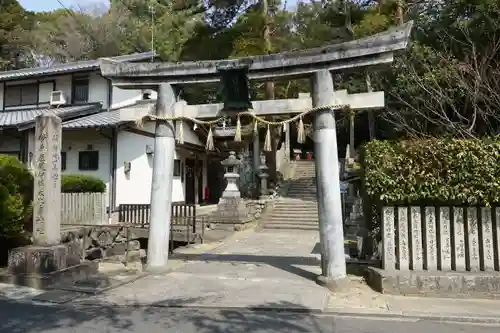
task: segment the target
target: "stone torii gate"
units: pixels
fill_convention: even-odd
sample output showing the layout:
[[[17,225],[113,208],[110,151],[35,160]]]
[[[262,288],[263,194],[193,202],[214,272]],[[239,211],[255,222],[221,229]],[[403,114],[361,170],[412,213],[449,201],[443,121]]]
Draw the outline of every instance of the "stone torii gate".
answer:
[[[227,60],[169,63],[118,63],[103,59],[100,68],[103,76],[112,79],[113,85],[125,89],[156,89],[158,93],[156,112],[156,117],[171,118],[175,116],[177,98],[174,86],[198,83],[216,82],[221,80],[221,71],[245,67],[248,79],[263,81],[281,78],[310,78],[312,83],[312,104],[316,108],[332,105],[336,99],[331,72],[341,72],[392,63],[394,52],[406,49],[408,43],[412,21],[397,28],[366,38],[314,49]],[[346,271],[339,177],[337,143],[334,110],[324,108],[314,114],[313,122],[316,164],[322,275],[318,277],[318,281],[332,290],[341,287],[346,277]],[[151,217],[148,248],[147,267],[149,271],[160,272],[165,269],[168,261],[168,250],[171,213],[173,168],[175,145],[175,128],[172,121],[157,121],[155,133],[155,152],[154,156],[151,201]]]

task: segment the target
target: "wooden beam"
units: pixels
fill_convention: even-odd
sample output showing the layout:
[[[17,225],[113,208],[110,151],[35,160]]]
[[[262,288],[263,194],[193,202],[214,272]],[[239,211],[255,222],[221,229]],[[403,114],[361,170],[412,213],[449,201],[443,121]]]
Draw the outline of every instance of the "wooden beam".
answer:
[[[150,132],[146,131],[131,127],[127,127],[123,128],[123,130],[128,132],[143,136],[145,136],[153,138],[155,137],[155,134]]]

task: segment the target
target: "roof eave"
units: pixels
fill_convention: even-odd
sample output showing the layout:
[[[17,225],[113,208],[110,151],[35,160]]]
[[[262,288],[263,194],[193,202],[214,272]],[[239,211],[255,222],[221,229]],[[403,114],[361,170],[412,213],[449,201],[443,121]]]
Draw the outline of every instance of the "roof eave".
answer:
[[[66,118],[77,118],[77,117],[89,115],[94,114],[100,112],[100,111],[102,107],[102,103],[94,103],[89,105],[89,107],[94,105],[95,109],[86,109],[78,112],[72,113],[66,117],[65,118],[64,114],[59,116],[63,122],[69,120]],[[15,125],[11,126],[14,128],[18,128],[16,129],[20,132],[31,129],[35,127],[36,118],[32,120],[31,120]]]

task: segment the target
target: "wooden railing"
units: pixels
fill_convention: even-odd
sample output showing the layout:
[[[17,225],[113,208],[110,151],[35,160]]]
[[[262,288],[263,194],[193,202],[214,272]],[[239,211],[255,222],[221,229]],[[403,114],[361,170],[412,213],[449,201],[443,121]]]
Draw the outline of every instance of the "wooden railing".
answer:
[[[147,227],[149,225],[151,217],[151,208],[150,204],[120,204],[118,208],[118,221],[121,223],[127,223],[143,227]],[[195,225],[196,215],[196,205],[192,204],[178,203],[172,203],[172,218],[173,224],[178,224],[181,222],[183,224],[187,223]],[[181,219],[188,219],[181,221]]]
[[[382,259],[383,268],[388,270],[439,271],[500,271],[500,207],[495,208],[479,207],[402,207],[384,207],[382,217],[382,238],[383,242]]]
[[[196,215],[196,205],[192,204],[178,203],[172,203],[171,240],[173,240],[173,234],[183,234],[182,238],[189,242],[195,241],[198,237],[203,242],[204,224],[204,219],[198,219]],[[118,222],[121,223],[129,224],[134,227],[145,228],[149,227],[151,216],[151,208],[150,204],[120,204],[118,208]]]
[[[106,193],[61,193],[61,224],[76,225],[99,225],[108,224],[108,217],[106,213]]]

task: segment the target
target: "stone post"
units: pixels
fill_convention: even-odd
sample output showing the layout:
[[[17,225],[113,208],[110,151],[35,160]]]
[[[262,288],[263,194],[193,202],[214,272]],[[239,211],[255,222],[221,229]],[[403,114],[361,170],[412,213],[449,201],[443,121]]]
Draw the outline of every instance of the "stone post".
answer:
[[[151,195],[151,217],[149,233],[147,260],[147,270],[151,272],[161,272],[165,270],[168,262],[169,246],[169,237],[171,221],[172,189],[173,174],[175,151],[175,128],[173,122],[156,121],[152,182]],[[156,108],[156,116],[173,116],[175,111],[176,96],[173,87],[168,84],[162,83],[158,85],[158,94]]]
[[[337,290],[343,286],[346,278],[346,265],[345,258],[341,199],[340,193],[339,170],[335,117],[332,110],[316,112],[314,120],[314,138],[318,201],[319,221],[320,238],[322,258],[322,274],[317,281],[332,290]],[[322,70],[314,73],[312,78],[313,106],[317,107],[332,104],[335,95],[332,77],[328,70]]]
[[[61,140],[62,134],[60,118],[54,115],[41,115],[36,118],[35,133],[34,182],[33,221],[33,235],[34,245],[15,248],[9,251],[8,262],[8,270],[11,275],[7,281],[10,283],[26,285],[33,288],[42,289],[55,282],[55,277],[62,278],[66,283],[73,282],[75,278],[81,278],[87,274],[95,274],[98,266],[93,263],[89,264],[80,264],[80,248],[72,245],[67,246],[60,243],[61,239],[60,227],[61,221]],[[50,274],[65,269],[64,278],[57,275],[52,275],[48,278],[44,277],[45,274]]]
[[[253,153],[252,151],[253,158],[253,164],[254,178],[253,178],[255,186],[255,196],[258,197],[259,193],[259,177],[260,155],[260,141],[259,132],[258,130],[253,132]]]
[[[284,145],[286,153],[285,158],[286,158],[286,162],[290,162],[290,123],[286,123],[285,126],[285,138]]]
[[[267,195],[268,195],[268,186],[267,181],[269,177],[268,170],[268,168],[266,164],[266,158],[265,154],[261,153],[259,161],[260,163],[259,169],[260,187],[261,189],[260,194],[260,198],[261,200],[265,200]]]
[[[62,132],[61,119],[54,115],[41,115],[36,118],[35,137],[35,163],[34,186],[33,219],[33,236],[35,245],[56,245],[60,243],[61,239],[60,229],[61,221],[61,152]]]

